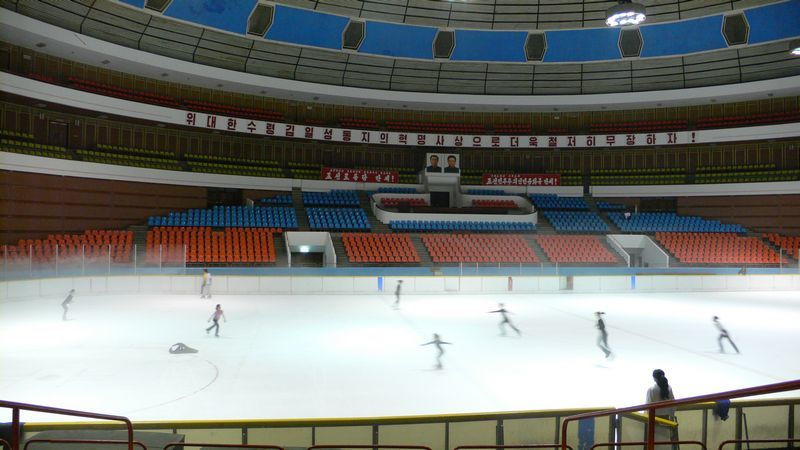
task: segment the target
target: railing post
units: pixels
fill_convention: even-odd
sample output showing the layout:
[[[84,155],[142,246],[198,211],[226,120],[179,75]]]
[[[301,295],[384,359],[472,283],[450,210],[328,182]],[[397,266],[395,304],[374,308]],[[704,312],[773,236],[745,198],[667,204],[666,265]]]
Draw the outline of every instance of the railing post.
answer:
[[[59,267],[59,246],[57,243],[55,247],[56,252],[55,257],[55,272],[56,276],[58,275]]]
[[[108,251],[107,270],[107,276],[110,276],[111,274],[111,244],[109,244],[108,247]]]
[[[138,244],[134,244],[133,249],[133,256],[134,274],[138,276],[137,258]]]
[[[648,416],[647,439],[647,450],[654,450],[655,446],[654,444],[655,440],[655,416],[655,408],[650,407],[648,410]]]
[[[15,407],[12,410],[12,427],[11,446],[11,450],[19,450],[20,446],[21,433],[20,424],[20,412],[19,408]]]
[[[32,245],[33,244],[29,245],[29,277],[32,278],[33,278],[32,271]]]
[[[85,244],[83,244],[82,247],[81,259],[82,267],[82,275],[85,275]]]
[[[159,244],[159,274],[162,273],[162,265],[163,249],[163,245],[161,244]]]

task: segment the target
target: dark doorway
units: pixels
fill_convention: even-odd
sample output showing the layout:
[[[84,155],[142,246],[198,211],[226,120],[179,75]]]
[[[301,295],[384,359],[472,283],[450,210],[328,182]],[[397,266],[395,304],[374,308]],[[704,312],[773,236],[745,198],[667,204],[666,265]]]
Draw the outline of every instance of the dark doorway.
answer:
[[[68,147],[69,137],[69,128],[67,124],[63,122],[50,121],[48,128],[48,144],[57,146]]]
[[[433,207],[449,207],[450,192],[430,192],[431,206]]]
[[[221,188],[208,188],[207,193],[207,201],[208,207],[212,207],[216,205],[239,205],[243,204],[243,194],[241,189]]]

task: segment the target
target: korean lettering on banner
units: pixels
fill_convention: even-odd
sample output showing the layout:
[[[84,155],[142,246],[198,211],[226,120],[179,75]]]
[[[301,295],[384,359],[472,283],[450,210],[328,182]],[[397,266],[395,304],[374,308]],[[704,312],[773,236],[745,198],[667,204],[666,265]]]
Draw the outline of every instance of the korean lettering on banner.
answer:
[[[560,186],[560,174],[491,174],[487,173],[483,175],[483,185],[490,185],[523,186]]]
[[[322,180],[335,181],[370,182],[373,183],[396,183],[399,178],[398,172],[373,170],[337,168],[322,167],[320,177]]]

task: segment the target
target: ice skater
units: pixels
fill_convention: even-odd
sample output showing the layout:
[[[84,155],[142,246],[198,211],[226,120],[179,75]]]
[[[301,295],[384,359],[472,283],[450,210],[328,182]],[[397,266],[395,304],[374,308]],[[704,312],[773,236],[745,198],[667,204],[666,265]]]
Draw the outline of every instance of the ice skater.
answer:
[[[602,317],[605,313],[599,311],[595,313],[597,320],[596,326],[599,331],[599,334],[597,340],[597,345],[604,353],[606,358],[610,358],[613,354],[608,344],[608,335],[606,329],[605,324]]]
[[[210,300],[211,296],[212,275],[209,273],[207,269],[203,269],[201,291],[201,299],[209,298]]]
[[[441,360],[445,352],[441,345],[453,345],[449,342],[442,341],[440,337],[437,333],[433,333],[433,340],[424,344],[421,344],[421,346],[431,345],[435,345],[437,349],[436,369],[441,369],[443,368]]]
[[[206,329],[206,333],[209,334],[211,329],[215,329],[215,336],[219,338],[219,326],[218,322],[221,317],[226,323],[227,320],[223,310],[221,309],[221,305],[217,303],[215,310],[209,318],[207,322],[211,322],[213,319],[213,324]]]
[[[517,333],[517,335],[521,336],[521,332],[511,321],[507,315],[512,313],[504,308],[504,303],[498,303],[498,310],[491,311],[488,313],[497,313],[501,314],[502,320],[499,325],[501,331],[501,335],[505,336],[506,334],[505,325],[507,325]]]
[[[62,321],[68,321],[67,316],[69,308],[69,305],[73,302],[74,292],[75,294],[75,289],[71,289],[68,293],[67,297],[65,298],[61,304],[63,311],[62,317]]]
[[[399,280],[396,286],[395,295],[395,300],[392,306],[393,306],[394,309],[399,309],[400,297],[402,286],[403,280]]]
[[[737,347],[730,337],[729,333],[723,326],[719,320],[719,316],[713,316],[713,322],[716,327],[720,333],[718,339],[719,349],[720,353],[725,353],[723,345],[723,339],[727,339],[730,344],[738,355],[740,352]]]

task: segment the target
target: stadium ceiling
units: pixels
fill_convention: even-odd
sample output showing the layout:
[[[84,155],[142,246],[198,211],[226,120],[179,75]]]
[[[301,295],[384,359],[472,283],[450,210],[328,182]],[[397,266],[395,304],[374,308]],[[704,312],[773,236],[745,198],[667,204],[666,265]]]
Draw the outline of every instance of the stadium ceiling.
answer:
[[[485,96],[539,96],[629,93],[708,87],[800,76],[800,61],[789,53],[785,41],[745,46],[737,45],[719,50],[679,56],[648,59],[633,57],[611,62],[563,63],[506,63],[460,62],[437,59],[429,61],[384,57],[352,52],[299,46],[207,28],[109,0],[90,2],[78,0],[3,1],[3,6],[26,16],[95,38],[166,57],[244,73],[332,86],[419,93],[474,94]],[[473,23],[455,23],[469,16],[471,22],[477,21],[478,14],[488,20],[486,28],[498,27],[498,17],[506,12],[515,17],[520,27],[595,27],[603,24],[605,9],[614,2],[583,2],[507,0],[474,0],[459,2],[421,0],[347,1],[316,1],[284,0],[277,3],[360,17],[374,17],[400,10],[389,5],[404,5],[403,23],[414,23],[425,16],[420,12],[447,4],[447,24],[480,28]],[[668,20],[709,14],[773,2],[756,0],[748,2],[681,1],[660,5],[653,2],[642,2],[648,7],[648,21]],[[636,52],[638,31],[622,30],[620,37],[620,51]],[[539,11],[533,23],[522,13],[513,13],[514,9],[534,7]],[[532,41],[529,49],[534,56],[546,42]],[[731,21],[732,39],[741,35],[735,21]],[[552,20],[556,10],[562,11],[557,26]],[[448,50],[444,39],[443,50]]]

